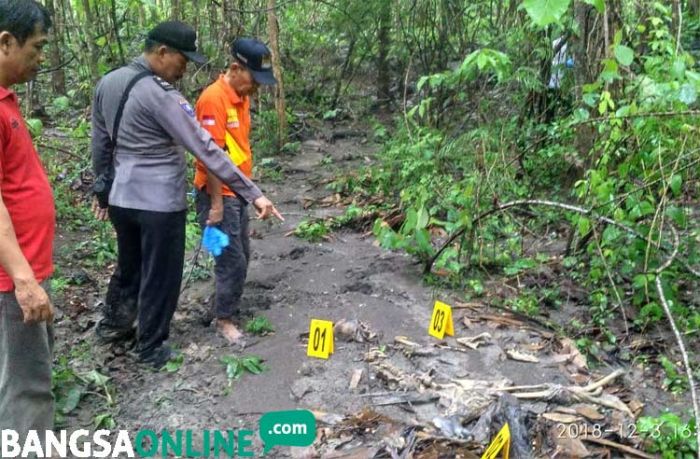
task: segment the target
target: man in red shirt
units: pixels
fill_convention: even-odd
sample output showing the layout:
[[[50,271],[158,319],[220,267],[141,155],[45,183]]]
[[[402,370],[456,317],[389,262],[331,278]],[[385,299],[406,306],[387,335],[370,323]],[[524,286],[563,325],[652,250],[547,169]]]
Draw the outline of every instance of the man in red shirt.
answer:
[[[51,372],[53,337],[52,323],[54,311],[47,292],[48,279],[53,270],[52,257],[55,217],[53,196],[47,177],[20,112],[17,97],[9,88],[34,78],[43,59],[43,51],[51,21],[46,9],[34,0],[0,0],[0,430],[16,430],[22,443],[29,430],[43,431],[52,429],[54,402],[51,390]]]

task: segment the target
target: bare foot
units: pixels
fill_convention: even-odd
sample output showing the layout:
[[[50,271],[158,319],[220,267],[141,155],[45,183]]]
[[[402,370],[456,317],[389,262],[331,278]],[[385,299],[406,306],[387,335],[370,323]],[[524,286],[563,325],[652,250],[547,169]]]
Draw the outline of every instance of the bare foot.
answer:
[[[217,319],[217,324],[216,326],[219,333],[231,344],[241,344],[243,341],[243,334],[239,331],[231,320],[227,319]]]

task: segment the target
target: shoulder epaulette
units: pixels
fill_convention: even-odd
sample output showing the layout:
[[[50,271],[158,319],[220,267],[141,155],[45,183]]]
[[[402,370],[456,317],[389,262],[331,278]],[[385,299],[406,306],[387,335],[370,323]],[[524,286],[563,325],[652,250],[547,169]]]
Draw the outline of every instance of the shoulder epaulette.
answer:
[[[160,77],[155,75],[154,74],[153,78],[156,83],[164,90],[167,91],[171,91],[176,89],[169,83]]]

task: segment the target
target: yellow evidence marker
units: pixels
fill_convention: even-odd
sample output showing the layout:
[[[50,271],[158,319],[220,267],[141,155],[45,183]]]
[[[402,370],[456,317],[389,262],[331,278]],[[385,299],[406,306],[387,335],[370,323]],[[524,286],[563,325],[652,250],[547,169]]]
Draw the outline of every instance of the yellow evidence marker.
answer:
[[[334,352],[334,347],[333,324],[331,321],[312,319],[310,326],[309,340],[307,348],[307,355],[310,357],[315,357],[324,359],[328,359],[330,355]]]
[[[496,459],[499,453],[503,451],[502,459],[509,459],[510,437],[509,425],[506,423],[498,433],[484,453],[481,459]]]
[[[454,330],[451,307],[448,305],[439,301],[436,301],[434,307],[428,332],[432,336],[438,339],[443,339],[445,335],[454,336]]]

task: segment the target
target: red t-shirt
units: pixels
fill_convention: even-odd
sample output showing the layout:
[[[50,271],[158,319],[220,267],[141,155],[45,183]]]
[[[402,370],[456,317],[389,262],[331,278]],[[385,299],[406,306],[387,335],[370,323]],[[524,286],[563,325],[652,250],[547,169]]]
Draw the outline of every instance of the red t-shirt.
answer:
[[[0,191],[4,204],[8,211],[21,249],[33,270],[36,280],[42,281],[49,277],[53,271],[52,255],[55,226],[55,212],[53,196],[46,173],[41,163],[19,109],[16,94],[0,86]],[[5,292],[14,291],[14,285],[4,269],[0,266],[0,291]]]

